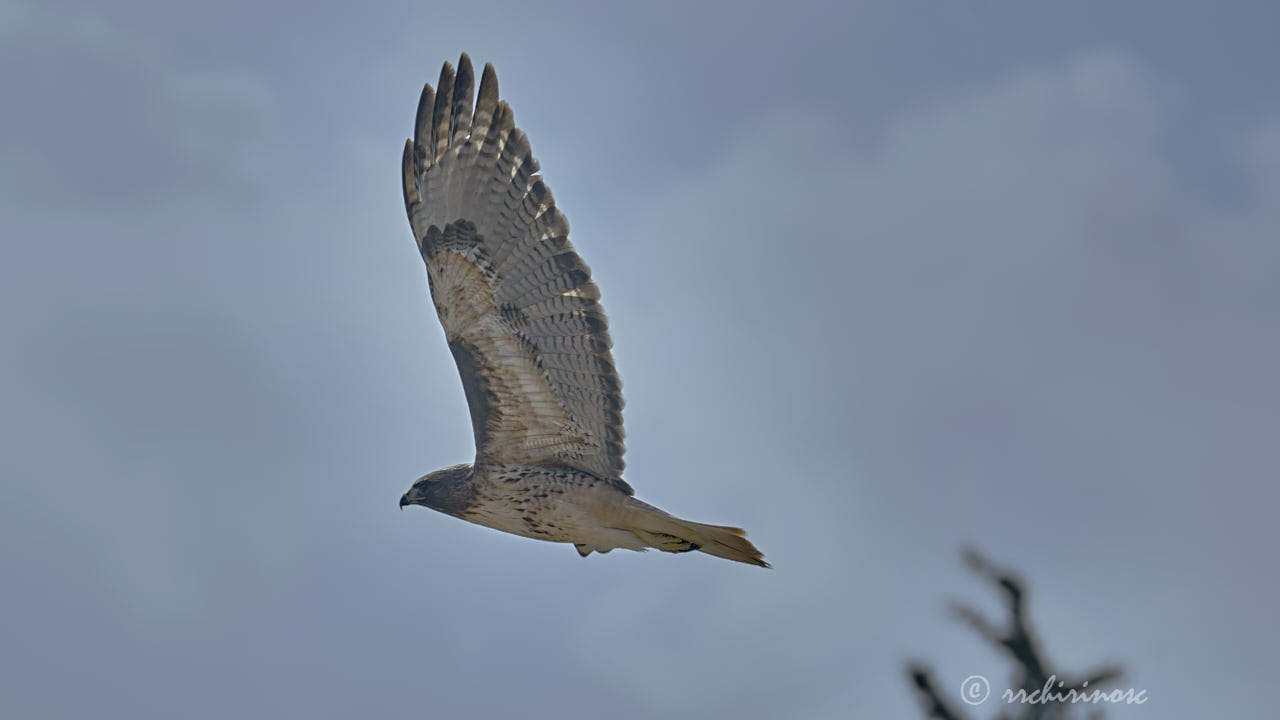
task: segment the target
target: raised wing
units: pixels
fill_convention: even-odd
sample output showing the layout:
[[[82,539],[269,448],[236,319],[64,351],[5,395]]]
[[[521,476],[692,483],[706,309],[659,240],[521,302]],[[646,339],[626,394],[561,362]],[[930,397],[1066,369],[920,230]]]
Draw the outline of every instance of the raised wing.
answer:
[[[408,216],[427,269],[432,297],[460,373],[472,418],[479,463],[561,463],[611,481],[630,495],[633,490],[620,478],[624,465],[621,387],[611,355],[607,320],[587,267],[568,240],[568,225],[541,179],[526,136],[515,125],[510,107],[499,99],[495,72],[487,63],[473,107],[474,75],[469,57],[463,53],[456,73],[449,63],[444,64],[436,92],[427,84],[421,96],[413,139],[406,144],[403,162],[404,195]]]

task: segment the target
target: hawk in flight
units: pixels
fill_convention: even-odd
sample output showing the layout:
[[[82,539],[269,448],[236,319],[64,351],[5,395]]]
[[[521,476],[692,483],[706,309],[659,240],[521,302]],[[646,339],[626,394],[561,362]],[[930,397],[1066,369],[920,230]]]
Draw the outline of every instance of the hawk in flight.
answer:
[[[476,95],[474,71],[468,55],[462,54],[457,69],[445,62],[435,91],[428,83],[420,97],[413,138],[406,143],[402,164],[404,197],[409,220],[426,268],[432,299],[460,374],[470,412],[476,448],[476,461],[432,472],[415,481],[399,505],[420,505],[484,526],[530,538],[574,544],[581,556],[621,548],[638,551],[652,548],[675,553],[697,550],[730,560],[769,567],[741,529],[684,521],[633,497],[633,488],[622,478],[624,449],[620,382],[611,355],[607,319],[588,268],[568,240],[568,224],[539,175],[526,135],[515,126],[512,110],[499,96],[495,71],[486,63]]]

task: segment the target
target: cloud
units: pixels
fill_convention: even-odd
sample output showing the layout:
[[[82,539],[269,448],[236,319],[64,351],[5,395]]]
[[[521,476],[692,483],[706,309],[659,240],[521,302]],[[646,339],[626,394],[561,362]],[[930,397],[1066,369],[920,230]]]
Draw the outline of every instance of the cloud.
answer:
[[[185,63],[153,38],[89,12],[57,12],[33,6],[16,5],[15,19],[6,29],[3,80],[9,91],[9,124],[1,142],[10,170],[1,176],[9,201],[19,206],[38,203],[60,208],[72,206],[109,216],[109,210],[120,205],[147,202],[177,192],[199,192],[206,203],[262,183],[265,164],[278,155],[270,138],[282,134],[273,94],[260,77],[226,67],[203,67]]]

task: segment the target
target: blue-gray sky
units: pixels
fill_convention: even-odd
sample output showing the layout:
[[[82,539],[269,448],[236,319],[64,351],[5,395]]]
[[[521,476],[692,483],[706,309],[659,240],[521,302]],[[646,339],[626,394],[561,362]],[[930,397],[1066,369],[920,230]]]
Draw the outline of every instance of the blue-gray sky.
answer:
[[[1256,716],[1276,672],[1275,482],[1280,434],[1280,100],[1275,87],[1277,9],[1273,3],[888,2],[799,4],[368,3],[339,8],[196,2],[61,3],[0,0],[0,479],[0,716],[28,718],[420,717],[918,717],[901,665],[913,656],[932,661],[947,688],[976,673],[1003,687],[1008,665],[946,616],[947,599],[969,600],[998,617],[998,599],[959,564],[959,547],[971,543],[1027,576],[1033,617],[1053,660],[1074,671],[1115,660],[1151,699],[1111,718]],[[581,560],[570,548],[507,536],[430,512],[397,512],[397,498],[418,474],[471,458],[470,422],[402,208],[398,164],[422,84],[462,51],[491,62],[603,292],[627,399],[628,477],[642,498],[695,520],[743,525],[776,568],[768,572],[702,556],[616,553]]]

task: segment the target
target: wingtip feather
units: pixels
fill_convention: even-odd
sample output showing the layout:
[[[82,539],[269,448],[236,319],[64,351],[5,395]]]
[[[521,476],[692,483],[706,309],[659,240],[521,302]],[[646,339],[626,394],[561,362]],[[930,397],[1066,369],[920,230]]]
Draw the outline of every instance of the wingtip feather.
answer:
[[[450,144],[457,144],[466,138],[471,132],[473,107],[474,79],[474,71],[469,56],[464,52],[460,57],[454,83],[450,125]]]
[[[472,122],[472,137],[481,140],[487,135],[498,101],[498,89],[496,75],[491,64],[486,63],[483,70],[477,95]]]
[[[438,161],[447,148],[450,135],[450,122],[455,74],[452,64],[446,61],[442,67],[438,83],[432,115],[433,162]]]
[[[435,93],[431,83],[425,83],[419,101],[415,119],[413,142],[421,148],[431,136],[431,121],[435,100]]]
[[[418,205],[421,201],[417,188],[416,170],[414,164],[415,143],[413,139],[406,139],[402,161],[402,176],[403,192],[406,209],[412,219],[413,208]]]

